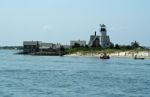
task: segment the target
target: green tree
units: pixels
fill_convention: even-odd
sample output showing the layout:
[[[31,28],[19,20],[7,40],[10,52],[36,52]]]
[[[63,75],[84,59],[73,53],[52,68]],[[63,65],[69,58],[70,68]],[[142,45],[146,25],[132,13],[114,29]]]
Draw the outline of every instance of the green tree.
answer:
[[[89,46],[87,45],[85,45],[85,48],[89,48]]]
[[[60,51],[65,51],[65,50],[64,46],[61,46],[60,49]]]
[[[114,48],[116,49],[120,49],[120,47],[117,43]]]
[[[80,44],[76,43],[72,46],[72,48],[76,48],[81,47]]]
[[[132,42],[131,45],[132,48],[136,48],[140,47],[139,43],[135,41],[136,42]]]
[[[112,42],[109,47],[111,49],[115,48],[114,47],[114,44]]]

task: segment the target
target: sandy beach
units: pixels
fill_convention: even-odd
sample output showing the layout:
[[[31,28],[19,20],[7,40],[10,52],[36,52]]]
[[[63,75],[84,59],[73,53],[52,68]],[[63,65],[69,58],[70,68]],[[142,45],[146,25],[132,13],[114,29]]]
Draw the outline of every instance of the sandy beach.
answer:
[[[111,57],[121,57],[134,58],[132,57],[136,56],[140,58],[149,58],[150,60],[150,51],[145,51],[135,52],[131,51],[127,51],[125,52],[121,52],[109,53],[107,54]],[[104,54],[102,53],[97,52],[99,53],[92,53],[88,52],[90,53],[81,52],[77,52],[75,53],[74,53],[66,55],[64,56],[80,57],[78,56],[83,57],[99,57]]]

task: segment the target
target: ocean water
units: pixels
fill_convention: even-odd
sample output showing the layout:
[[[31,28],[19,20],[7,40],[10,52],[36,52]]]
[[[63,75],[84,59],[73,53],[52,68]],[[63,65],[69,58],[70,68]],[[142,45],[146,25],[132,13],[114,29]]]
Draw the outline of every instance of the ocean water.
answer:
[[[8,50],[0,50],[0,97],[150,97],[150,59],[142,60],[135,60],[128,58],[112,58],[109,60],[101,60],[98,58],[73,57],[62,57],[40,56],[17,55],[13,54],[18,51]]]

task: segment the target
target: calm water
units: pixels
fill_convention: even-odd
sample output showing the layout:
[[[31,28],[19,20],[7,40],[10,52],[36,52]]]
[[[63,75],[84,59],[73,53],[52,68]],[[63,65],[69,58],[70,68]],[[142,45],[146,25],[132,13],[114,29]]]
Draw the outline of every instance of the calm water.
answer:
[[[17,51],[5,50],[0,50],[0,97],[150,97],[150,60],[136,60],[125,58],[113,58],[109,60],[99,60],[99,58],[93,58],[71,57],[65,57],[33,56],[13,55]]]

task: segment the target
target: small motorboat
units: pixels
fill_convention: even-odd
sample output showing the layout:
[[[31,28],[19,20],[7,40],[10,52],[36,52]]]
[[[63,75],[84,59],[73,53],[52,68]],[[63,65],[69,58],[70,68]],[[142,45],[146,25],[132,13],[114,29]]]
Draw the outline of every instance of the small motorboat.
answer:
[[[109,57],[105,52],[102,57],[101,55],[100,58],[101,59],[110,59],[110,55]]]
[[[144,60],[146,58],[136,58],[138,57],[134,58],[136,60]]]
[[[110,57],[108,56],[100,56],[100,59],[110,59]]]
[[[137,55],[133,58],[136,60],[144,60],[146,58],[141,57],[137,57]]]

